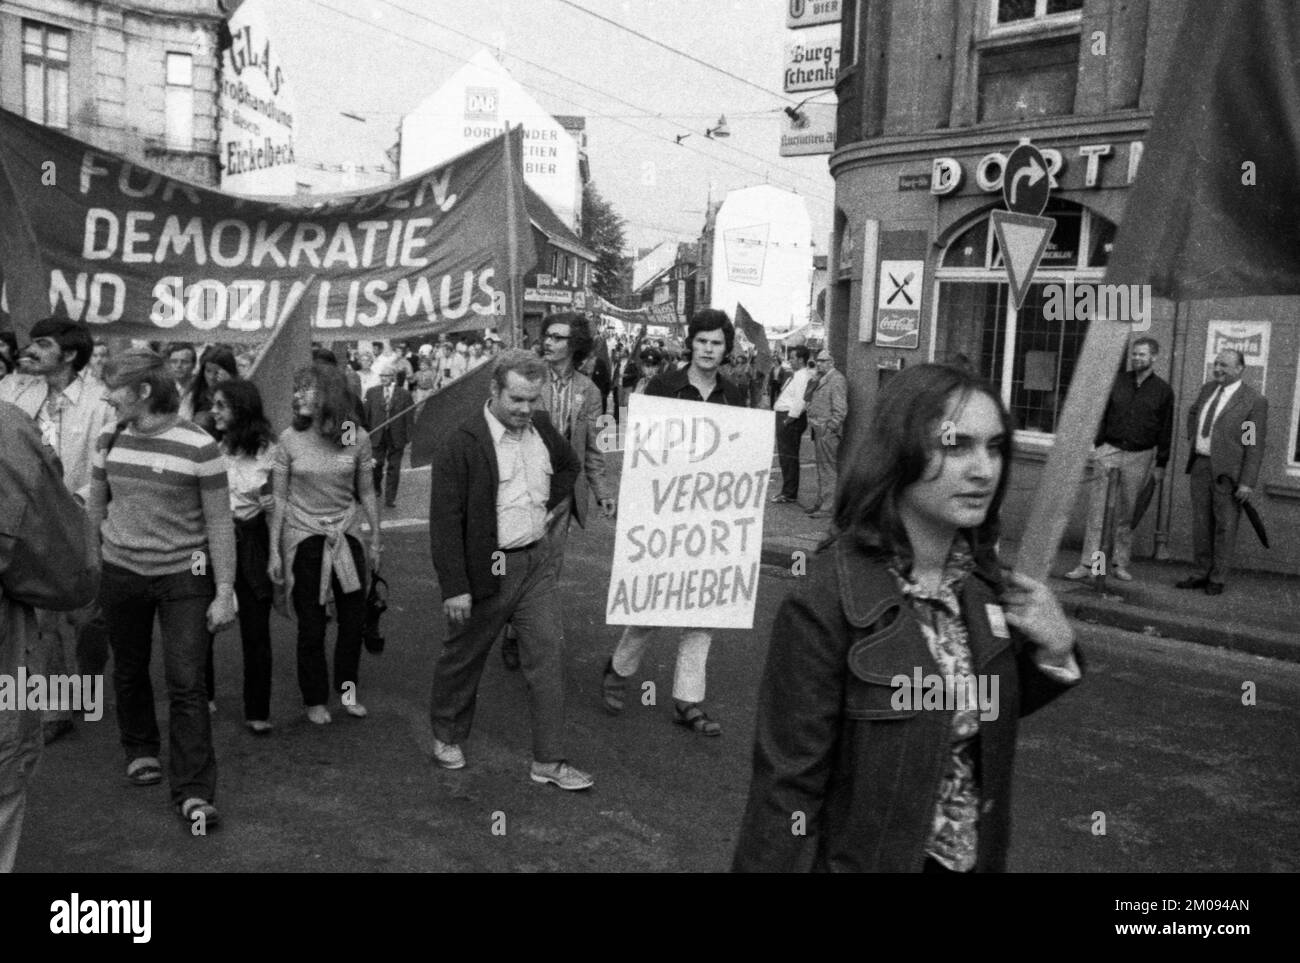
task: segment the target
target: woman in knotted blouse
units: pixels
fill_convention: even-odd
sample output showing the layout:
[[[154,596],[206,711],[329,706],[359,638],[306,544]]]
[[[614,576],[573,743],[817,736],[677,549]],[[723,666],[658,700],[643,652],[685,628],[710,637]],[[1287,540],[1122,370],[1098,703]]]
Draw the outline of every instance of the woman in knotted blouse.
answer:
[[[367,564],[361,527],[362,513],[370,525],[369,566],[377,570],[381,545],[378,513],[370,475],[373,459],[369,434],[349,419],[351,409],[343,376],[335,366],[317,363],[294,374],[294,423],[279,436],[273,471],[274,510],[272,518],[269,572],[274,583],[283,584],[298,622],[298,677],[308,720],[321,725],[331,722],[327,706],[330,692],[324,647],[327,618],[331,606],[339,624],[334,657],[334,691],[340,693],[345,712],[360,719],[368,713],[358,698],[357,679],[364,623]]]
[[[760,691],[751,788],[734,862],[738,871],[802,871],[989,872],[1004,869],[1009,842],[1011,777],[1018,719],[1061,694],[1082,677],[1072,629],[1047,586],[1000,567],[997,556],[998,512],[1007,485],[1012,443],[1011,419],[994,389],[961,369],[923,364],[900,373],[879,394],[869,434],[841,478],[832,533],[799,589],[786,598],[776,616]]]

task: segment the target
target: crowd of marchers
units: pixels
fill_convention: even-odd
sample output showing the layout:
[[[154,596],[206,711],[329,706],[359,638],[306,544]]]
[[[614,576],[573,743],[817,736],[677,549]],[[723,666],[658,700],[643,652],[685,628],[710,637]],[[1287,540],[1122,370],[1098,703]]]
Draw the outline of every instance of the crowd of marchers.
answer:
[[[255,358],[224,346],[138,345],[110,354],[82,324],[54,318],[37,321],[22,349],[6,344],[0,386],[0,465],[7,491],[0,526],[0,671],[102,672],[110,655],[125,779],[140,787],[168,781],[171,803],[182,818],[217,826],[217,763],[211,734],[213,634],[237,623],[243,651],[243,714],[251,737],[272,732],[270,619],[274,609],[296,621],[297,679],[307,720],[330,725],[331,709],[366,719],[358,675],[368,588],[383,555],[380,497],[392,506],[416,405],[481,362],[493,365],[482,406],[443,433],[434,457],[429,532],[448,633],[432,674],[433,759],[445,770],[465,768],[480,675],[492,647],[526,679],[533,742],[529,778],[567,790],[591,789],[595,779],[570,761],[565,738],[565,615],[559,583],[571,522],[617,515],[617,494],[599,440],[603,414],[634,393],[705,403],[774,408],[784,502],[798,498],[798,437],[812,426],[818,479],[810,514],[830,519],[823,551],[777,613],[759,694],[753,780],[735,859],[736,869],[821,868],[953,872],[1000,870],[1006,860],[1016,720],[1075,685],[1083,673],[1072,630],[1046,585],[1002,567],[997,556],[998,516],[1009,479],[1012,421],[998,392],[962,366],[923,364],[900,373],[880,392],[855,455],[842,461],[837,450],[848,410],[846,384],[829,353],[795,348],[765,371],[736,349],[736,330],[725,312],[706,309],[692,317],[681,345],[608,340],[580,313],[548,315],[533,349],[503,349],[498,342],[425,344],[410,352],[363,344],[343,358],[321,347],[293,377],[292,424],[272,427],[247,372]],[[71,719],[0,711],[0,869],[12,866],[27,788],[42,742],[68,730]],[[1170,417],[1143,363],[1159,347],[1141,338],[1108,406],[1099,459],[1149,438],[1158,464]],[[1253,418],[1264,433],[1263,405],[1240,381],[1241,361],[1226,351],[1189,416],[1192,484],[1226,457],[1217,447],[1222,419]],[[671,720],[701,737],[723,733],[705,705],[710,630],[687,627],[678,638]],[[919,696],[899,711],[891,678],[998,676],[1000,711],[982,718],[978,706],[926,712]],[[627,626],[605,660],[599,695],[608,713],[619,714],[655,628]],[[165,755],[149,676],[156,618],[169,706]],[[329,623],[336,625],[332,670],[325,651]],[[1230,466],[1249,493],[1249,463]],[[57,569],[39,559],[87,560]]]

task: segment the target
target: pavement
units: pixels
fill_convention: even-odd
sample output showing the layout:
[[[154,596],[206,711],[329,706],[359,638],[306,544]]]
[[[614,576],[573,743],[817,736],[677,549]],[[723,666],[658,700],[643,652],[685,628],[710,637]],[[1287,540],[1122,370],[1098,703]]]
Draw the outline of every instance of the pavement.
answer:
[[[1199,590],[1178,590],[1173,583],[1200,573],[1188,562],[1135,559],[1128,569],[1135,579],[1126,583],[1113,578],[1075,582],[1060,577],[1078,564],[1079,547],[1063,547],[1059,552],[1049,580],[1068,616],[1082,621],[1152,636],[1196,643],[1300,663],[1300,577],[1249,571],[1234,571],[1222,596],[1209,596]],[[816,474],[810,447],[806,441],[801,473],[801,504],[769,504],[764,521],[763,563],[788,569],[795,563],[795,552],[814,553],[826,535],[828,519],[810,519],[805,510],[811,503]],[[1000,552],[1005,559],[1014,559],[1017,545],[1004,539]],[[780,473],[775,468],[769,494],[779,489]],[[1240,537],[1253,537],[1248,531]]]
[[[615,526],[603,519],[571,533],[560,588],[564,599],[567,721],[566,755],[597,780],[591,791],[571,794],[531,782],[525,680],[492,653],[484,669],[464,771],[443,771],[432,762],[428,686],[446,631],[426,533],[431,474],[426,469],[404,476],[397,509],[385,511],[384,565],[392,593],[382,627],[388,643],[383,655],[363,654],[359,693],[371,714],[363,721],[336,712],[329,727],[306,722],[297,685],[293,622],[273,616],[272,735],[258,738],[243,728],[238,630],[217,636],[217,712],[213,720],[222,826],[198,837],[167,807],[168,786],[134,787],[125,780],[111,680],[99,721],[79,718],[74,733],[47,748],[30,791],[18,871],[90,873],[175,872],[716,872],[729,866],[751,778],[755,699],[777,608],[796,581],[778,539],[815,543],[824,524],[789,506],[771,505],[767,513],[770,561],[761,571],[753,630],[718,630],[709,659],[708,711],[724,725],[721,738],[703,739],[670,722],[676,633],[662,632],[647,652],[625,713],[611,718],[600,703],[601,672],[620,631],[603,620]],[[1300,664],[1082,622],[1076,627],[1089,664],[1086,684],[1023,721],[1017,743],[1012,872],[1295,872],[1300,869],[1300,775],[1293,763],[1300,750],[1293,706],[1300,700]],[[160,657],[152,671],[160,718],[168,712]],[[1242,701],[1246,682],[1258,698]]]

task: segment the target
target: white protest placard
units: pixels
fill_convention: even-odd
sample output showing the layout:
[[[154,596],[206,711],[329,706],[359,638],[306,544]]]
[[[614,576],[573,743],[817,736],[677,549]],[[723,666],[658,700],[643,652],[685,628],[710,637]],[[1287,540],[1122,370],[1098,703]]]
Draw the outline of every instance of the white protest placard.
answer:
[[[629,401],[615,545],[606,610],[606,624],[735,628],[752,628],[759,577],[764,510],[774,442],[774,412],[633,394]]]

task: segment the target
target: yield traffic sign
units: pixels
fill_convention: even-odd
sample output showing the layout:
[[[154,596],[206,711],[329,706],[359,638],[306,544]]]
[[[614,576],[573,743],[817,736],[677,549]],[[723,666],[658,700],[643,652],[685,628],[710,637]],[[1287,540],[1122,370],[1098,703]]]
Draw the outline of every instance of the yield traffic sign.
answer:
[[[1008,275],[1013,300],[1017,311],[1022,306],[1030,284],[1055,227],[1055,219],[1012,212],[994,210],[990,216]]]
[[[1004,170],[1003,181],[1003,193],[1006,206],[1010,211],[1031,216],[1041,215],[1046,206],[1050,190],[1051,179],[1046,161],[1041,151],[1027,142],[1015,148],[1008,157]]]

